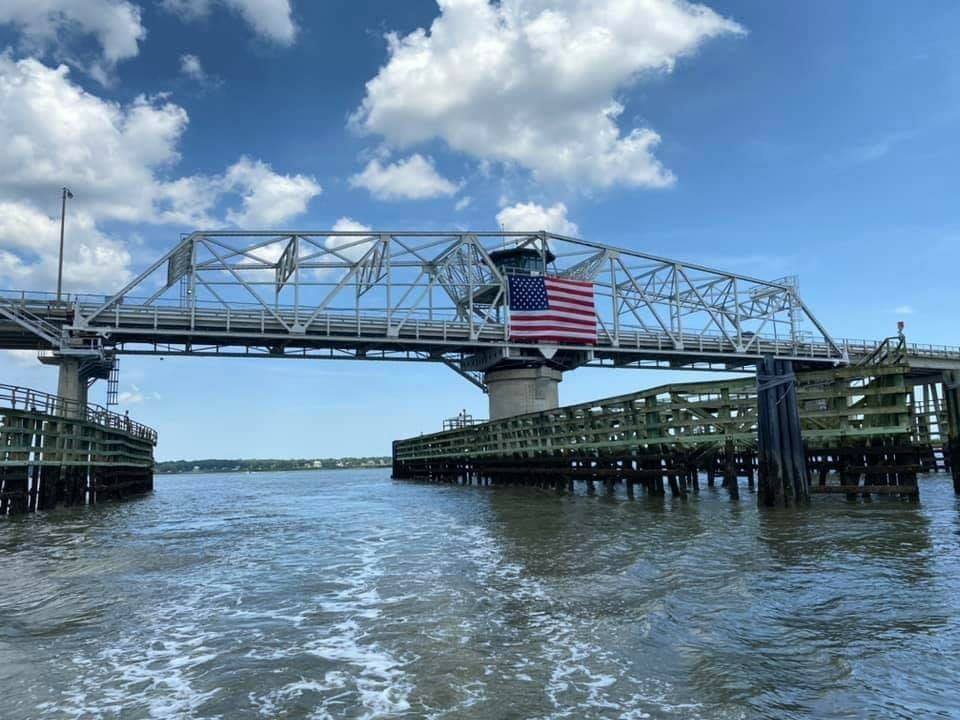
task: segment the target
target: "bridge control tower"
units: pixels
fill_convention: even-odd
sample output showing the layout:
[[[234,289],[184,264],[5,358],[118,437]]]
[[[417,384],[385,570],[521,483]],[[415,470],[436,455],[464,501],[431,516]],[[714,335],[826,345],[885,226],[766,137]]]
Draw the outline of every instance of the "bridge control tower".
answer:
[[[564,351],[546,355],[543,350],[531,347],[529,351],[520,350],[513,354],[505,353],[499,357],[493,353],[479,359],[478,364],[485,361],[490,364],[482,368],[489,401],[489,419],[495,419],[552,409],[559,406],[559,387],[564,369],[571,369],[582,363],[586,353]],[[491,251],[489,257],[503,279],[510,275],[546,275],[548,266],[557,258],[545,243],[539,247],[517,246]],[[508,312],[509,299],[492,287],[478,292],[474,303],[481,304],[499,301],[502,311]]]

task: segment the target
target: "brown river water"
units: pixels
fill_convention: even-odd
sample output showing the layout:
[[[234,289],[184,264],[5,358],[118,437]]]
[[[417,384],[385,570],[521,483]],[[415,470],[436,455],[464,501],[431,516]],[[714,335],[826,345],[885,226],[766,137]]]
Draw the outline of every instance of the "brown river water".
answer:
[[[154,495],[126,502],[0,520],[0,719],[9,720],[64,718],[490,718],[960,718],[960,503],[944,476],[921,478],[921,502],[817,497],[807,509],[759,511],[745,487],[738,502],[718,487],[686,499],[565,496],[529,489],[458,487],[392,482],[384,470],[228,475],[158,476]]]

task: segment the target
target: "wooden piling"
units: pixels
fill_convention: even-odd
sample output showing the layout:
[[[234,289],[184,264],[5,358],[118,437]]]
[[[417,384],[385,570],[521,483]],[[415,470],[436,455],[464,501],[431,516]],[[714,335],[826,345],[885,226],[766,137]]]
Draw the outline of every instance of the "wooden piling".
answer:
[[[95,502],[99,499],[117,499],[151,491],[153,487],[153,450],[157,437],[152,430],[109,413],[104,409],[62,416],[59,412],[64,404],[55,396],[29,391],[30,402],[24,403],[25,389],[0,386],[0,515],[49,510],[57,507]]]
[[[719,476],[732,496],[739,492],[739,477],[745,477],[748,488],[757,487],[758,505],[802,503],[810,492],[838,492],[854,496],[888,494],[917,497],[916,475],[932,431],[925,429],[923,438],[914,437],[917,412],[926,411],[909,403],[908,366],[849,367],[795,373],[789,365],[767,366],[777,380],[759,391],[756,381],[743,379],[668,385],[636,393],[394,442],[394,476],[398,478],[445,477],[458,462],[491,484],[520,484],[537,487],[555,487],[555,478],[585,482],[587,494],[597,492],[596,483],[601,481],[608,492],[624,481],[628,497],[639,482],[650,495],[662,495],[667,484],[677,498],[700,489],[699,471],[705,472],[708,486]],[[945,464],[960,454],[954,434],[944,445]],[[939,383],[928,404],[938,404]]]
[[[955,493],[960,494],[960,371],[948,371],[943,374],[943,392],[945,400],[947,430],[946,434],[947,438],[945,449],[946,462],[950,465]]]
[[[758,503],[762,506],[788,505],[809,500],[806,459],[801,432],[795,377],[791,363],[765,356],[759,363],[757,379],[759,480],[758,487]]]

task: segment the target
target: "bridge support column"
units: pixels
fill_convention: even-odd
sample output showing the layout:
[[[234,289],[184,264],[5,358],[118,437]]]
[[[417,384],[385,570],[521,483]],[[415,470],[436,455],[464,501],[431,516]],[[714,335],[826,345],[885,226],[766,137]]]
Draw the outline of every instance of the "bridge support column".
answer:
[[[795,377],[791,361],[777,360],[768,356],[760,361],[757,374],[759,483],[758,488],[758,505],[769,507],[805,502],[809,499],[809,488],[806,455],[802,439]]]
[[[88,392],[87,377],[83,371],[82,360],[75,358],[62,357],[57,361],[59,374],[57,395],[71,402],[65,409],[65,414],[72,417],[80,416],[84,412],[82,408],[86,405],[88,398]]]
[[[954,371],[946,371],[943,377],[943,387],[947,413],[947,425],[944,442],[944,452],[949,454],[949,461],[952,474],[955,493],[960,494],[960,372]],[[944,431],[941,427],[941,437]]]
[[[488,388],[489,404],[489,419],[494,420],[512,416],[557,408],[559,404],[558,386],[562,378],[560,371],[544,366],[537,367],[494,369],[485,372],[484,381]]]

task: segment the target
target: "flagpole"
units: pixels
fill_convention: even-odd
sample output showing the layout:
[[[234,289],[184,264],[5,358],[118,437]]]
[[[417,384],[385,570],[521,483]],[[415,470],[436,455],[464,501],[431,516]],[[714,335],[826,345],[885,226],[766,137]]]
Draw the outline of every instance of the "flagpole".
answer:
[[[66,200],[68,196],[72,199],[73,195],[67,187],[62,187],[62,205],[61,212],[60,235],[58,270],[57,293],[56,298],[58,303],[61,301],[64,245],[65,211],[66,209]]]

